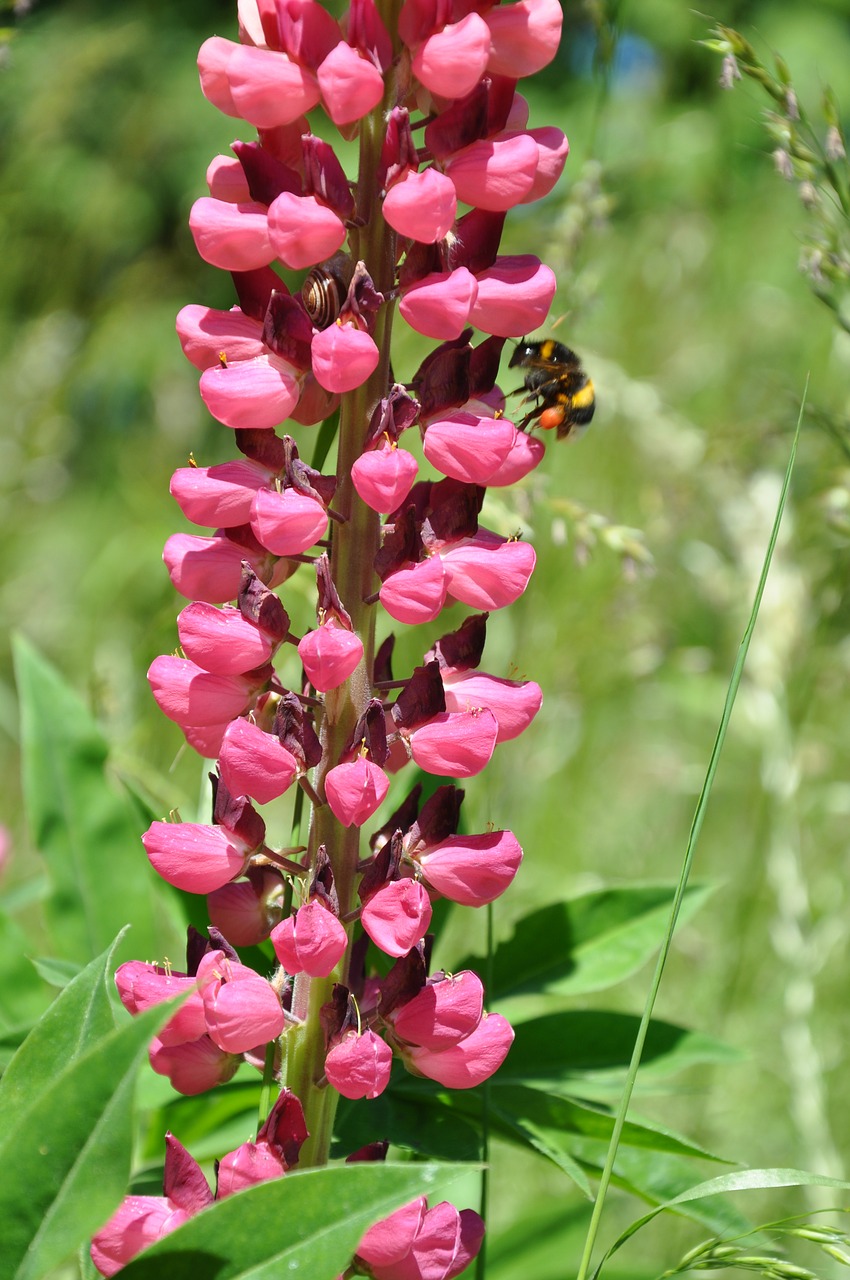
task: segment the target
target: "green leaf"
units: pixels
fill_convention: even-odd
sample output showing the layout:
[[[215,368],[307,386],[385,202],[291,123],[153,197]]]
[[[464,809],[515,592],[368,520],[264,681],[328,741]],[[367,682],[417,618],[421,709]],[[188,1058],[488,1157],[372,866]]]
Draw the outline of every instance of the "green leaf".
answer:
[[[589,1010],[551,1014],[515,1024],[515,1041],[498,1078],[498,1083],[543,1084],[569,1084],[573,1093],[576,1089],[576,1081],[585,1076],[621,1074],[629,1063],[640,1019],[632,1015]],[[644,1071],[647,1076],[666,1076],[698,1063],[734,1062],[740,1059],[739,1053],[710,1036],[654,1019],[650,1025],[644,1052]]]
[[[213,1205],[139,1257],[121,1272],[126,1280],[194,1280],[201,1274],[208,1280],[278,1280],[285,1275],[301,1275],[307,1280],[332,1280],[344,1270],[365,1230],[400,1206],[470,1172],[469,1166],[358,1164],[293,1173],[279,1180],[261,1184]]]
[[[40,977],[51,986],[60,990],[64,988],[80,971],[80,965],[72,961],[64,961],[49,957],[34,957],[31,963]]]
[[[79,1006],[77,986],[90,973],[91,966],[61,994],[44,1019],[56,1032],[51,1074],[45,1056],[51,1042],[41,1022],[18,1052],[11,1084],[4,1080],[0,1093],[6,1118],[0,1150],[0,1220],[4,1224],[1,1273],[3,1280],[38,1280],[69,1256],[109,1217],[127,1186],[132,1142],[132,1102],[136,1073],[155,1029],[173,1012],[172,1004],[160,1005],[98,1038],[100,999],[94,996],[88,1008],[94,1015],[74,1036],[73,1009]],[[26,1090],[26,1066],[33,1067]],[[61,1046],[71,1046],[71,1057],[66,1057]]]
[[[49,1002],[51,995],[27,955],[32,942],[14,920],[0,911],[0,952],[3,956],[3,978],[0,984],[0,1039],[16,1048],[27,1031],[41,1014]]]
[[[595,1280],[608,1258],[618,1251],[626,1241],[661,1212],[683,1206],[691,1206],[694,1202],[732,1192],[801,1186],[817,1186],[830,1187],[845,1191],[850,1190],[850,1182],[789,1168],[760,1168],[729,1173],[690,1187],[677,1195],[656,1206],[652,1211],[633,1222],[617,1239],[607,1252],[593,1274]]]
[[[334,1132],[334,1156],[345,1155],[374,1140],[376,1134],[389,1137],[395,1147],[407,1147],[427,1157],[453,1161],[473,1161],[479,1159],[481,1152],[480,1126],[451,1105],[446,1091],[432,1082],[415,1080],[402,1070],[395,1069],[393,1083],[378,1099],[358,1102],[340,1101]]]
[[[659,949],[675,892],[674,885],[635,885],[594,892],[543,907],[518,921],[512,936],[496,948],[492,961],[492,981],[488,986],[488,998],[495,1002],[515,996],[547,992],[569,997],[608,988],[630,976]],[[712,891],[708,886],[695,886],[688,891],[683,908],[684,919],[696,913]],[[456,965],[457,970],[471,968],[481,972],[484,960],[473,956]]]
[[[132,916],[136,954],[148,956],[176,953],[180,946],[177,934],[169,925],[168,914],[139,842],[140,831],[132,803],[106,779],[108,745],[85,705],[56,672],[20,637],[15,637],[14,654],[20,700],[24,799],[32,840],[46,861],[53,890],[44,901],[44,913],[59,957],[85,963],[106,947]]]

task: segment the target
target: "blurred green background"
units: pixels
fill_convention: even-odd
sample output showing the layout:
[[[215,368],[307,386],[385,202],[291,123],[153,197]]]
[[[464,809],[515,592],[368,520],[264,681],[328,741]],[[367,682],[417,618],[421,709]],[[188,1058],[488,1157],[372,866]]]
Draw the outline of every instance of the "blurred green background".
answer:
[[[509,217],[506,251],[537,251],[560,272],[556,336],[578,349],[598,388],[594,427],[578,444],[556,447],[521,489],[488,502],[485,524],[532,536],[540,559],[527,596],[491,620],[485,668],[538,680],[546,703],[527,738],[501,748],[488,772],[466,785],[468,826],[511,825],[527,852],[519,882],[495,910],[499,933],[535,904],[607,884],[675,879],[767,538],[807,377],[808,406],[791,502],[697,861],[697,877],[718,887],[706,909],[680,933],[657,1013],[713,1033],[741,1051],[740,1063],[683,1077],[661,1097],[641,1096],[637,1107],[731,1159],[846,1176],[850,1147],[847,838],[850,799],[848,529],[848,457],[822,422],[842,424],[849,412],[850,342],[797,269],[805,216],[794,186],[774,174],[757,88],[718,89],[719,59],[699,46],[711,23],[677,0],[569,3],[558,61],[525,86],[533,123],[563,126],[573,145],[564,180],[550,199]],[[232,306],[230,279],[197,259],[185,219],[213,155],[228,148],[236,127],[201,98],[193,58],[208,34],[236,35],[230,1],[57,0],[18,14],[0,75],[0,360],[3,649],[0,653],[2,820],[12,833],[5,886],[19,904],[40,866],[21,817],[16,705],[7,634],[20,629],[81,692],[108,732],[116,764],[158,807],[190,814],[202,784],[202,770],[152,704],[144,674],[152,658],[175,647],[178,601],[159,558],[163,541],[184,523],[168,495],[169,474],[192,452],[205,465],[234,455],[228,432],[207,416],[173,331],[174,314],[187,302]],[[494,1278],[558,1276],[580,1236],[557,1236],[554,1216],[586,1212],[570,1183],[545,1166],[496,1148],[493,1185]],[[846,1],[722,3],[710,17],[738,26],[765,52],[783,52],[800,98],[814,114],[824,84],[850,98],[850,10]],[[630,1273],[656,1275],[700,1236],[675,1221],[648,1233]],[[396,325],[395,373],[409,378],[428,346]],[[397,675],[461,614],[401,639]],[[640,1011],[648,973],[605,996],[606,1007]],[[825,1201],[790,1192],[766,1201],[766,1215],[803,1211]],[[51,951],[35,901],[19,914],[39,955]],[[448,927],[448,952],[484,925],[468,915]],[[288,589],[306,617],[310,588],[296,579]],[[611,1226],[638,1212],[612,1203]]]

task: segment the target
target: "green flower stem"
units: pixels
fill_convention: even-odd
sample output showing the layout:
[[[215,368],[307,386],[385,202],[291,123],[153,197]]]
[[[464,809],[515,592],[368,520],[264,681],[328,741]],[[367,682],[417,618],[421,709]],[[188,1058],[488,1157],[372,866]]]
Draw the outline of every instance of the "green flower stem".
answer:
[[[330,558],[332,579],[364,647],[364,659],[345,685],[325,695],[325,712],[321,728],[323,759],[313,783],[320,798],[324,796],[324,774],[338,762],[371,695],[375,631],[375,607],[367,602],[377,588],[373,562],[379,546],[380,517],[360,500],[351,482],[351,467],[360,455],[372,411],[388,390],[390,375],[390,342],[394,303],[390,299],[378,310],[372,335],[381,355],[376,369],[367,382],[341,398],[335,509],[345,520],[333,526]],[[284,1034],[282,1081],[300,1097],[310,1137],[300,1153],[301,1169],[327,1163],[339,1094],[322,1083],[325,1046],[319,1011],[331,999],[334,983],[347,981],[348,951],[329,978],[317,979],[298,974],[293,990],[292,1015],[301,1022]],[[384,134],[384,111],[394,104],[395,80],[390,74],[383,103],[361,122],[359,179],[356,195],[357,228],[351,235],[353,261],[362,260],[377,289],[388,295],[393,288],[396,253],[395,236],[380,214],[377,177]],[[312,867],[320,845],[324,845],[332,866],[342,919],[355,909],[355,877],[360,855],[360,830],[342,827],[326,804],[313,809],[308,846]]]

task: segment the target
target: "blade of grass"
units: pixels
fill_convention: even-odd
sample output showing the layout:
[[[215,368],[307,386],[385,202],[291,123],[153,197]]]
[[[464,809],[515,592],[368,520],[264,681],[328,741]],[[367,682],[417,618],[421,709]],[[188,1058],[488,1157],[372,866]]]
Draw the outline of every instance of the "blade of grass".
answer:
[[[695,850],[706,812],[711,791],[759,611],[783,516],[795,461],[808,387],[807,379],[778,505],[761,573],[747,625],[741,641],[728,688],[720,722],[690,830],[687,846],[666,932],[661,947],[637,1036],[590,1222],[577,1280],[586,1280],[602,1212],[653,1010],[694,859]]]

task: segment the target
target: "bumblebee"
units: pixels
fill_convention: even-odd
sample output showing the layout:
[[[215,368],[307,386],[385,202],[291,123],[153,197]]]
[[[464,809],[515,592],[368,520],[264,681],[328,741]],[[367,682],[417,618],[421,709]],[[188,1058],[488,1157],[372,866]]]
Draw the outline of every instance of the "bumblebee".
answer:
[[[536,402],[518,426],[524,431],[532,422],[544,429],[557,429],[557,439],[566,439],[576,428],[590,424],[595,408],[595,395],[593,383],[585,374],[578,356],[570,349],[550,338],[539,341],[520,340],[508,366],[527,369],[522,389],[528,393],[521,403]]]

